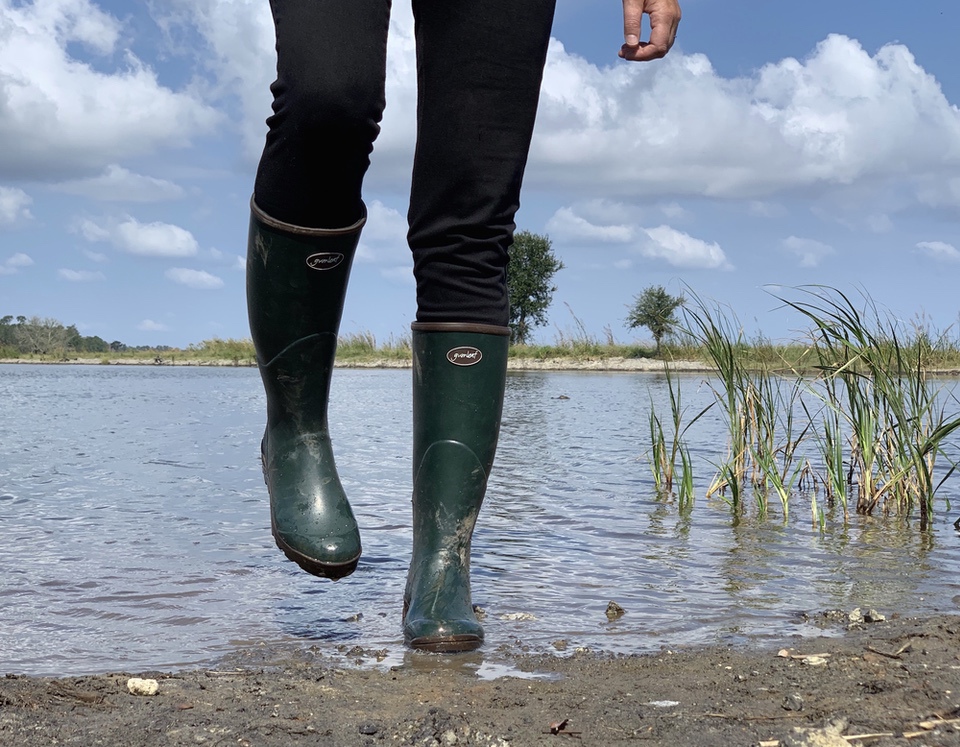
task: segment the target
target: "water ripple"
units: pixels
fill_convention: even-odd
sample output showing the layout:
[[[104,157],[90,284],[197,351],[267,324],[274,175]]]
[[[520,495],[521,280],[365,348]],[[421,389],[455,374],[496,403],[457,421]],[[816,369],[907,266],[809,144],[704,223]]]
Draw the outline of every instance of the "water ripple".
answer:
[[[233,647],[261,642],[316,646],[333,654],[345,644],[388,650],[390,660],[405,661],[398,618],[410,547],[410,398],[409,371],[336,371],[330,425],[341,475],[363,529],[365,554],[354,576],[334,584],[301,573],[274,548],[259,460],[263,399],[256,370],[137,367],[0,366],[0,528],[0,671],[48,674],[173,668],[216,661]],[[862,517],[829,521],[823,534],[804,517],[733,520],[723,502],[699,499],[689,516],[654,495],[645,455],[649,404],[666,405],[662,376],[539,372],[510,375],[496,466],[474,540],[474,601],[486,610],[485,626],[491,649],[502,643],[550,651],[554,641],[618,652],[650,651],[660,646],[810,632],[797,612],[863,606],[914,612],[955,610],[960,589],[956,533],[946,515],[926,534],[905,523]],[[693,450],[699,460],[711,459],[724,438],[720,422],[708,415]],[[698,379],[684,379],[685,401],[696,412],[710,394]],[[611,598],[628,611],[612,623],[603,613]],[[946,493],[956,501],[955,482]]]

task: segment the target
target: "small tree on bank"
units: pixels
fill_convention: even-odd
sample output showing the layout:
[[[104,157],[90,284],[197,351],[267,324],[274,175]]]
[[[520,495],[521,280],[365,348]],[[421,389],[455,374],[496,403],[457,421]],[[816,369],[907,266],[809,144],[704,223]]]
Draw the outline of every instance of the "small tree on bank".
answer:
[[[626,326],[630,329],[645,327],[650,331],[654,338],[656,346],[655,354],[660,355],[662,339],[678,325],[676,310],[685,303],[682,297],[670,296],[663,287],[658,285],[649,287],[636,297],[625,321]]]
[[[528,341],[531,328],[547,324],[546,312],[557,288],[551,284],[553,275],[565,266],[552,252],[552,245],[548,236],[520,230],[514,237],[514,242],[508,251],[507,283],[510,303],[510,315],[511,343],[524,344]]]

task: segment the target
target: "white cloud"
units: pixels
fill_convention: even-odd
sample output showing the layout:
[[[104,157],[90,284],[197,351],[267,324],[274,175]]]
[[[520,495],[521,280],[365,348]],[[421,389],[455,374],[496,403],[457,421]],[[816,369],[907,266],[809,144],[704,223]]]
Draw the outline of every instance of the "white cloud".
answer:
[[[178,199],[184,197],[184,190],[178,185],[169,181],[134,173],[115,164],[110,164],[100,175],[88,178],[62,182],[53,187],[56,191],[83,196],[100,201],[133,202],[154,202]]]
[[[102,263],[107,261],[107,257],[105,254],[88,250],[83,250],[83,254],[89,259],[94,262]]]
[[[101,280],[105,279],[104,273],[98,271],[76,270],[61,268],[58,272],[59,277],[70,282],[88,282]]]
[[[32,217],[27,207],[32,203],[32,198],[19,188],[0,187],[0,225],[12,224],[21,219],[28,219]]]
[[[137,329],[143,331],[167,331],[168,327],[165,325],[149,319],[145,319],[137,325]]]
[[[407,228],[406,218],[397,210],[384,204],[378,200],[373,200],[367,207],[367,221],[362,231],[356,257],[361,262],[409,268],[412,264],[406,238]]]
[[[696,269],[718,269],[729,270],[733,268],[723,251],[717,243],[708,243],[665,225],[644,230],[649,240],[638,245],[637,250],[640,254],[648,258],[661,259],[676,267]]]
[[[672,54],[655,66],[615,66],[602,69],[566,52],[558,41],[551,44],[527,181],[547,187],[625,195],[705,194],[711,196],[765,198],[791,188],[843,186],[865,181],[905,179],[915,184],[927,176],[940,185],[945,174],[960,164],[960,114],[944,96],[935,79],[918,66],[907,47],[890,44],[871,56],[854,40],[834,34],[821,42],[807,60],[786,59],[766,66],[749,78],[725,79],[717,75],[705,55]]]
[[[623,244],[631,241],[635,234],[635,227],[623,224],[609,225],[600,225],[592,222],[578,214],[571,207],[564,207],[557,210],[547,223],[546,228],[549,233],[568,241],[581,242],[593,242]]]
[[[195,256],[199,250],[197,242],[190,232],[176,225],[160,222],[142,223],[128,216],[121,221],[107,221],[104,226],[89,219],[81,220],[76,229],[90,242],[109,242],[120,250],[133,255],[155,257],[173,257],[178,258]]]
[[[783,249],[799,258],[799,266],[804,267],[817,267],[825,257],[835,252],[832,247],[819,241],[794,236],[790,236],[782,241]]]
[[[205,271],[183,268],[170,268],[165,273],[166,277],[176,283],[195,289],[204,290],[217,289],[223,287],[224,281],[220,278]]]
[[[20,268],[26,267],[34,264],[34,260],[24,253],[15,253],[0,265],[0,275],[9,275],[16,274]]]
[[[925,255],[937,261],[954,262],[960,262],[960,251],[952,245],[941,241],[924,241],[916,244],[916,249]]]
[[[676,267],[696,269],[733,269],[718,243],[709,243],[665,225],[653,228],[645,227],[628,215],[638,215],[640,211],[624,204],[605,201],[592,201],[558,209],[545,225],[555,245],[587,246],[603,244],[625,247],[645,258],[665,261]],[[616,266],[621,269],[632,266],[628,259],[618,257]]]
[[[152,153],[161,147],[184,147],[192,136],[209,132],[220,119],[219,113],[192,93],[174,91],[160,84],[155,73],[128,50],[118,49],[123,29],[120,22],[88,0],[46,0],[28,3],[11,0],[0,0],[0,135],[0,142],[17,146],[0,148],[0,176],[54,179],[97,171],[121,158]],[[80,51],[98,57],[96,65],[77,57]],[[112,62],[116,57],[123,61],[118,66]]]
[[[212,58],[209,63],[217,78],[218,92],[232,94],[239,99],[242,115],[241,133],[247,158],[253,163],[257,160],[263,147],[266,130],[264,120],[270,112],[271,95],[269,87],[276,75],[275,36],[269,4],[258,0],[177,0],[177,4],[206,38]],[[179,23],[184,19],[171,19]]]
[[[260,0],[177,0],[176,4],[206,38],[212,58],[209,64],[217,79],[218,93],[230,93],[239,100],[242,116],[242,135],[247,161],[256,162],[262,152],[266,130],[264,120],[270,113],[271,95],[269,89],[276,73],[275,36],[269,4]],[[386,86],[388,104],[384,113],[381,134],[377,141],[372,175],[366,186],[373,187],[376,179],[387,179],[392,185],[404,188],[408,185],[415,138],[416,86],[416,68],[412,13],[409,2],[395,2],[391,11]]]
[[[16,253],[7,260],[6,265],[13,267],[25,267],[33,265],[34,263],[33,259],[24,253]]]

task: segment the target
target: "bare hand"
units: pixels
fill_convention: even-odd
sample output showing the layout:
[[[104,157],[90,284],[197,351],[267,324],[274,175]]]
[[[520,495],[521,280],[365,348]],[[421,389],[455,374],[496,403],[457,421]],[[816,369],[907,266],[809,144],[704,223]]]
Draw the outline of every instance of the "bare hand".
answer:
[[[681,11],[678,0],[623,0],[624,30],[624,43],[619,52],[619,57],[633,61],[647,61],[664,57],[673,45],[681,16]],[[651,28],[649,42],[641,42],[642,17],[645,14],[649,16]]]

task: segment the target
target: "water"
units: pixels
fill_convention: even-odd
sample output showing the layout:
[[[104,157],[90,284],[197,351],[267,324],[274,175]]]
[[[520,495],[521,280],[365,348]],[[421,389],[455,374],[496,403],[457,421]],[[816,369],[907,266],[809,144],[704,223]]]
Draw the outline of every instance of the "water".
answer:
[[[356,646],[386,650],[387,661],[402,659],[401,596],[409,554],[410,371],[336,371],[330,417],[340,471],[361,525],[365,553],[356,574],[338,583],[312,578],[285,560],[273,545],[258,458],[264,400],[256,370],[241,368],[31,366],[0,366],[0,673],[69,674],[211,665],[229,652],[261,643],[313,647],[332,656]],[[960,593],[960,540],[942,500],[931,531],[921,533],[914,524],[859,517],[829,523],[822,535],[796,507],[790,521],[750,518],[734,522],[725,506],[700,499],[688,518],[655,497],[644,455],[651,396],[662,412],[667,394],[662,377],[648,374],[537,372],[510,375],[498,459],[474,541],[474,601],[487,610],[485,668],[498,672],[497,656],[516,650],[555,651],[554,641],[614,652],[641,652],[690,643],[732,642],[813,632],[797,613],[860,606],[907,614],[956,611]],[[716,458],[725,438],[718,422],[703,419],[694,448],[701,459]],[[710,396],[694,379],[684,379],[684,398],[693,411]],[[628,613],[611,624],[603,614],[609,600],[616,600]],[[956,505],[959,478],[953,477],[942,493]]]

